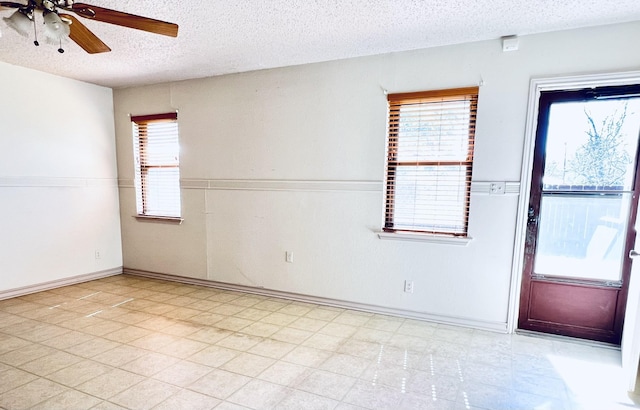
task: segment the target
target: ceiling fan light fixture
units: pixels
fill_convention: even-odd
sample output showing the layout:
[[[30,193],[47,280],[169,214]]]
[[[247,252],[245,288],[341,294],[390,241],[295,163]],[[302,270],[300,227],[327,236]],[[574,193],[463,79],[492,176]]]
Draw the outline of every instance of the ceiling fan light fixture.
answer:
[[[33,22],[32,18],[26,12],[22,10],[17,10],[9,17],[3,18],[7,26],[11,28],[19,34],[25,37],[27,37],[31,31]]]
[[[59,16],[56,12],[43,12],[44,26],[44,33],[47,38],[51,40],[58,41],[65,40],[69,37],[70,31],[69,24],[64,22]]]

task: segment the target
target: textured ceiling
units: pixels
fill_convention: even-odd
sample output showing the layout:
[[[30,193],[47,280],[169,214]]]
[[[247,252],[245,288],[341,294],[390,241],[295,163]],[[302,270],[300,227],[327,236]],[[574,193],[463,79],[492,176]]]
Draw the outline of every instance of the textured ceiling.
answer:
[[[35,48],[32,38],[21,37],[0,21],[0,61],[115,88],[301,64],[491,39],[514,34],[520,35],[582,27],[640,20],[640,0],[327,0],[84,0],[94,5],[177,23],[180,27],[177,39],[83,19],[83,23],[112,48],[113,52],[89,55],[73,43],[64,44],[65,54],[58,54],[56,45],[44,44]],[[0,17],[8,17],[14,10],[2,9]]]

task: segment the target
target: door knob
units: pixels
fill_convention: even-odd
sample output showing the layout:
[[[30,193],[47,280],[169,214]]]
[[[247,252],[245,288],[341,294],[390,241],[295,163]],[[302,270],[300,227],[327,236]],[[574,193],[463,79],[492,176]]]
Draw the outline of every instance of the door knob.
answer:
[[[636,258],[640,256],[640,252],[637,251],[633,249],[629,251],[629,258]]]

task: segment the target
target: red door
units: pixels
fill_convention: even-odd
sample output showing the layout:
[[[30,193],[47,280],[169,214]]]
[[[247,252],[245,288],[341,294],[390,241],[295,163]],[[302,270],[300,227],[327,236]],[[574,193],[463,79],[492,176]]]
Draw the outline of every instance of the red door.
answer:
[[[518,327],[522,329],[582,338],[616,344],[620,343],[630,272],[629,254],[635,239],[634,225],[638,203],[637,162],[640,131],[640,85],[561,91],[546,91],[541,93],[537,126],[528,218]]]

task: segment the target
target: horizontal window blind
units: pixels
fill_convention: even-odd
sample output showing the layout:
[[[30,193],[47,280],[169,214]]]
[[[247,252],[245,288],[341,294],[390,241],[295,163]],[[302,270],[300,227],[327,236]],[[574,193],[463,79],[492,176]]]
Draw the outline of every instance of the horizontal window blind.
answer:
[[[177,113],[168,113],[145,116],[131,116],[134,140],[135,183],[137,211],[138,215],[165,217],[181,217],[178,127]]]
[[[389,112],[388,125],[388,142],[386,176],[386,206],[384,231],[410,231],[461,236],[467,235],[478,91],[478,87],[388,95]]]

